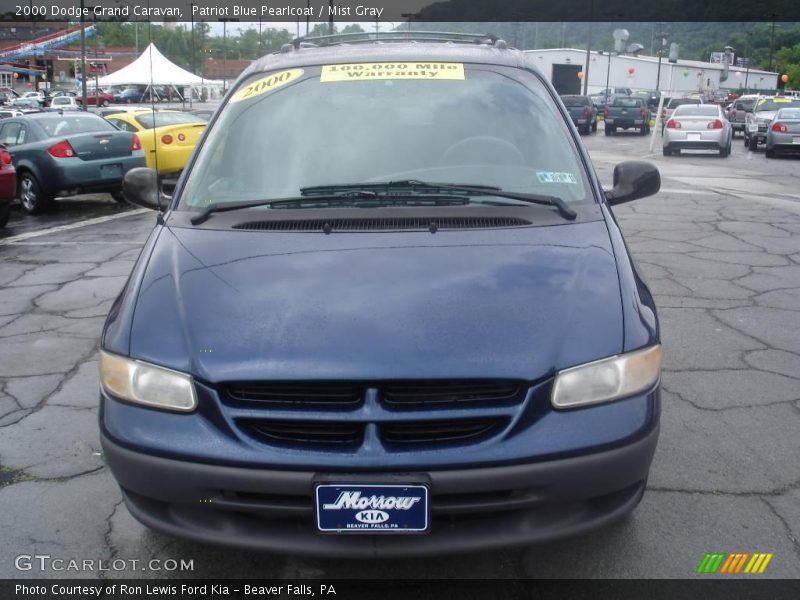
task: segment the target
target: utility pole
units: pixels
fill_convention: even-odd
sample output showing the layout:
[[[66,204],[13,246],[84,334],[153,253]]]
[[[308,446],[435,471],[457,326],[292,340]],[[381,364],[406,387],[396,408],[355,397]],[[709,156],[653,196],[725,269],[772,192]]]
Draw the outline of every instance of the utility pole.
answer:
[[[589,72],[590,66],[592,35],[592,30],[594,14],[594,0],[592,0],[590,6],[590,16],[585,63],[585,67],[583,73],[583,94],[584,96],[588,95]]]
[[[86,50],[85,27],[85,7],[84,0],[80,0],[80,46],[81,78],[82,97],[83,99],[81,110],[87,111],[88,107],[86,73]]]
[[[195,33],[194,28],[194,21],[193,17],[194,13],[193,9],[195,5],[193,2],[189,2],[190,18],[191,26],[190,33],[190,47],[191,57],[190,61],[191,65],[190,70],[195,74],[195,50],[194,37]]]
[[[774,40],[776,23],[775,20],[775,16],[773,13],[772,18],[771,30],[770,45],[769,71],[772,71],[773,69]]]

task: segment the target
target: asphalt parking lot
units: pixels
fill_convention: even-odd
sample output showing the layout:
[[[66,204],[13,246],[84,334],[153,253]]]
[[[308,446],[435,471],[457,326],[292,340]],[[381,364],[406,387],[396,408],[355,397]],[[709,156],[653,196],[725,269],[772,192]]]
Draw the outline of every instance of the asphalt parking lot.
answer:
[[[766,160],[763,151],[749,153],[738,137],[730,158],[698,153],[663,158],[659,144],[649,153],[649,138],[624,133],[610,138],[598,133],[583,137],[602,180],[609,184],[614,163],[643,157],[659,166],[663,180],[660,194],[615,209],[633,255],[649,281],[659,308],[665,354],[661,437],[646,494],[639,508],[625,521],[583,537],[545,546],[485,554],[410,561],[312,560],[207,547],[150,532],[130,517],[110,474],[104,467],[97,434],[97,348],[104,317],[123,284],[154,221],[154,213],[118,205],[102,195],[61,202],[53,213],[33,218],[15,211],[7,229],[0,231],[0,430],[0,577],[195,577],[324,578],[661,577],[690,578],[706,552],[771,552],[775,554],[763,578],[800,576],[800,236],[800,159]],[[63,558],[127,561],[122,569],[99,572],[17,570],[14,559],[20,555],[46,555]],[[193,572],[141,570],[152,559],[193,560]]]

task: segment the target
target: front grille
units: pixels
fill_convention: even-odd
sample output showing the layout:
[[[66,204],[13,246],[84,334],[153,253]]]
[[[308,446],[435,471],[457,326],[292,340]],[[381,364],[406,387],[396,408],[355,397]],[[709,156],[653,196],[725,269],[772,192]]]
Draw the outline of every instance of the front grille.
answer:
[[[325,422],[315,421],[292,421],[260,420],[246,425],[257,437],[262,437],[264,441],[293,444],[353,445],[362,442],[364,427],[363,423],[344,421]]]
[[[441,380],[355,381],[323,382],[308,381],[290,382],[233,382],[220,385],[222,409],[232,425],[242,433],[244,438],[268,445],[311,451],[334,450],[354,453],[365,444],[382,444],[381,453],[403,452],[415,447],[430,450],[442,447],[481,443],[502,434],[528,398],[531,383],[520,380],[494,379],[447,379]]]
[[[235,401],[272,404],[277,405],[296,405],[353,406],[358,404],[363,396],[363,387],[353,383],[327,382],[243,382],[228,384],[226,388],[227,396]]]
[[[512,401],[518,398],[522,389],[521,382],[500,380],[445,380],[443,381],[418,381],[392,382],[381,385],[380,394],[387,404],[398,406],[423,405],[441,405],[485,402],[490,403],[500,403]]]
[[[386,443],[395,444],[446,443],[472,441],[478,438],[485,437],[493,431],[499,429],[502,423],[501,419],[488,418],[488,419],[466,419],[438,421],[430,421],[408,422],[385,424],[380,427],[381,437]]]
[[[531,221],[514,217],[465,217],[435,217],[373,218],[345,218],[289,220],[271,220],[247,222],[234,225],[233,229],[287,232],[322,232],[326,233],[344,231],[423,231],[507,228],[531,226]]]
[[[259,420],[250,422],[245,425],[258,440],[272,444],[287,444],[300,446],[311,445],[352,445],[360,443],[363,439],[365,424],[360,422],[307,420],[303,421]],[[505,419],[495,418],[482,418],[480,419],[460,419],[402,422],[390,422],[378,424],[377,429],[380,439],[389,445],[459,443],[467,441],[474,441],[495,431],[503,425]]]

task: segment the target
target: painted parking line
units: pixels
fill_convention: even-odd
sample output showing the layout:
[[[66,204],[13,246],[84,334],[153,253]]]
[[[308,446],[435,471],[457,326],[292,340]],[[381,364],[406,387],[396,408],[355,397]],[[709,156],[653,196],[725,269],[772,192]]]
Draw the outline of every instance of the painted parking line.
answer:
[[[118,219],[151,212],[149,209],[142,208],[122,213],[94,218],[70,224],[57,226],[41,230],[26,233],[10,237],[4,239],[0,239],[0,246],[7,245],[12,245],[27,240],[66,231],[77,229]]]

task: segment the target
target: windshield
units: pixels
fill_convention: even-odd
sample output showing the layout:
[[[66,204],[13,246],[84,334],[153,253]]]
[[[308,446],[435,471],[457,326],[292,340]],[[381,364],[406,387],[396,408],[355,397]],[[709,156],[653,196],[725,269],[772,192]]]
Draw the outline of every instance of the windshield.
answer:
[[[460,63],[412,64],[421,70],[395,74],[383,70],[385,62],[296,69],[269,74],[260,73],[243,82],[223,108],[190,173],[178,208],[193,208],[216,204],[297,196],[305,186],[413,180],[499,187],[508,191],[555,195],[570,203],[590,201],[585,173],[565,121],[540,79],[521,69],[464,65]],[[413,77],[424,72],[426,79]]]
[[[588,97],[583,96],[569,95],[561,96],[563,102],[566,107],[577,107],[590,106],[591,102]]]
[[[668,103],[668,108],[675,108],[682,105],[692,104],[696,105],[700,104],[699,100],[695,99],[673,99]]]
[[[788,98],[764,98],[759,101],[756,107],[756,112],[769,111],[776,111],[782,108],[791,107],[800,107],[800,100],[796,100]]]
[[[673,115],[674,117],[683,116],[695,116],[716,117],[720,116],[716,105],[684,105],[676,109]]]
[[[149,112],[135,116],[136,122],[145,129],[152,129],[156,127],[193,123],[200,123],[205,124],[205,121],[191,114],[176,112]]]
[[[68,135],[101,131],[116,131],[115,127],[100,117],[80,116],[67,116],[66,115],[53,118],[42,118],[37,121],[50,137],[57,136]]]
[[[640,98],[628,97],[615,97],[612,102],[612,107],[619,107],[634,108],[642,106],[642,101]]]

